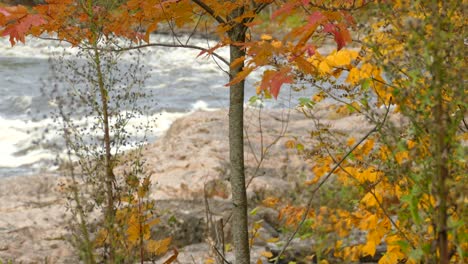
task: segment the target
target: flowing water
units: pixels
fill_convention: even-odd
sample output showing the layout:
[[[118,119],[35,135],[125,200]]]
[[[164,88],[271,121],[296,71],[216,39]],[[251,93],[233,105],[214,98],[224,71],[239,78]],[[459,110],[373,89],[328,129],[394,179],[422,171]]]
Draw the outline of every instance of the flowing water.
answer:
[[[50,69],[50,57],[55,57],[63,52],[76,53],[76,49],[54,41],[35,39],[28,39],[25,45],[21,43],[12,48],[7,38],[1,38],[0,43],[0,177],[35,173],[44,167],[53,168],[55,154],[46,147],[33,144],[41,140],[60,141],[60,135],[54,131],[50,131],[53,121],[49,116],[54,107],[54,103],[41,92],[41,88],[46,90],[50,84],[56,82]],[[147,68],[149,76],[144,85],[144,89],[151,92],[153,98],[144,98],[149,102],[153,100],[157,103],[150,104],[148,116],[155,118],[154,128],[149,136],[150,140],[154,140],[166,130],[175,119],[197,110],[205,110],[223,108],[228,107],[229,92],[225,84],[229,81],[226,74],[219,67],[227,68],[220,61],[216,62],[209,58],[197,57],[200,51],[190,49],[151,47],[144,49],[141,61]],[[255,94],[254,84],[260,79],[261,72],[255,72],[247,79],[246,100]],[[274,107],[280,107],[282,103],[290,101],[288,92],[283,92],[283,98],[270,104]],[[172,42],[167,36],[152,36],[154,42]],[[201,39],[194,39],[191,44],[205,46],[214,44]],[[120,63],[124,65],[132,63],[133,56],[122,56]],[[228,49],[222,49],[217,52],[226,58],[228,57]],[[79,120],[81,116],[75,116],[74,119]]]

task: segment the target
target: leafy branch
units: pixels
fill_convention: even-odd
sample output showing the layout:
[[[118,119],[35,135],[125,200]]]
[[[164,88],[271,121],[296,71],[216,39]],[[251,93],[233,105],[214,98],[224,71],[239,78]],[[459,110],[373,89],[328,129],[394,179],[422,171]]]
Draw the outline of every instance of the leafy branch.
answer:
[[[281,257],[295,236],[304,224],[311,209],[313,200],[316,193],[328,180],[331,176],[352,153],[371,135],[376,132],[379,131],[386,121],[389,113],[391,104],[391,99],[386,111],[383,120],[379,123],[371,130],[364,136],[344,155],[334,166],[330,171],[318,185],[312,190],[311,195],[307,203],[306,208],[302,216],[300,221],[297,226],[284,245],[279,253],[276,257],[274,264],[278,264]]]

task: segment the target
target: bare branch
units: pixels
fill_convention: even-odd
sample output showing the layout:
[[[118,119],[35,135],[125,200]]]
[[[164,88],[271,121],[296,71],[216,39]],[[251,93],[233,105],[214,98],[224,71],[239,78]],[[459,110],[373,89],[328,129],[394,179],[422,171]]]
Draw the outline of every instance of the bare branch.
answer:
[[[161,43],[148,43],[150,44],[146,44],[135,46],[125,48],[113,49],[108,50],[111,51],[119,52],[137,49],[141,49],[141,48],[157,46],[160,47],[170,47],[181,48],[194,49],[204,51],[220,60],[221,61],[228,66],[230,65],[228,61],[220,55],[205,48],[194,45],[179,44]]]
[[[203,2],[199,0],[190,0],[193,2],[204,10],[214,18],[218,23],[222,24],[226,24],[226,21],[221,17],[215,14],[214,10]]]

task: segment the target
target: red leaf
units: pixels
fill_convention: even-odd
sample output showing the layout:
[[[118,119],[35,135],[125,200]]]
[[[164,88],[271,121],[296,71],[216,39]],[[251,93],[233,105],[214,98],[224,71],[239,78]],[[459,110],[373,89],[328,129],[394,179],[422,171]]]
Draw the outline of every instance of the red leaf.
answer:
[[[21,18],[15,23],[11,24],[4,29],[1,35],[5,36],[9,35],[12,46],[16,44],[16,41],[20,41],[24,43],[25,39],[25,36],[28,32],[32,26],[39,26],[46,23],[46,21],[41,15],[37,14],[27,14]]]
[[[287,3],[282,6],[282,7],[277,10],[272,14],[271,19],[274,19],[279,16],[285,14],[290,14],[293,9],[295,8],[295,4],[293,3]]]
[[[10,16],[10,12],[9,12],[5,9],[1,7],[0,8],[0,14],[4,15],[5,16]]]
[[[307,44],[306,49],[308,56],[312,56],[314,55],[316,51],[316,47],[313,45],[308,45]]]
[[[323,15],[322,12],[318,11],[316,11],[310,15],[308,19],[310,25],[311,24],[313,26],[317,25],[317,23],[322,23],[326,18],[327,17]]]
[[[333,35],[334,35],[335,42],[337,43],[337,50],[339,50],[345,46],[347,41],[348,43],[351,39],[349,33],[344,25],[340,24],[341,25],[337,25],[330,23],[329,23],[324,26],[323,32],[329,33]]]
[[[260,87],[263,91],[269,88],[270,93],[274,96],[275,99],[277,99],[279,93],[282,85],[286,83],[293,83],[293,79],[289,73],[290,73],[290,68],[283,68],[279,71],[271,70],[266,71],[264,74]]]

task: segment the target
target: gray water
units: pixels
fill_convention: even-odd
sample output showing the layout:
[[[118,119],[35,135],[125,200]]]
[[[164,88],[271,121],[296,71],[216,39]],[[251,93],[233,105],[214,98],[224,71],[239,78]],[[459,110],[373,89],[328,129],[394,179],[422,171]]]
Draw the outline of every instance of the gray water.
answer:
[[[47,137],[49,141],[60,140],[58,133],[48,133],[44,136],[44,131],[50,129],[53,122],[49,116],[55,105],[40,91],[54,82],[50,68],[50,58],[64,53],[76,53],[76,49],[53,41],[34,39],[28,39],[26,44],[18,44],[14,47],[10,47],[9,41],[5,38],[1,38],[0,43],[0,176],[6,176],[30,174],[45,167],[53,169],[53,159],[55,155],[49,149],[40,147],[31,148],[32,144]],[[156,117],[153,131],[149,137],[152,141],[163,133],[175,119],[197,110],[206,110],[224,108],[228,107],[229,92],[225,84],[229,81],[226,73],[221,70],[220,66],[226,70],[226,66],[210,58],[198,57],[199,51],[189,49],[152,47],[143,49],[140,63],[144,64],[148,71],[149,77],[145,82],[144,89],[151,92],[153,98],[145,98],[146,102],[155,101],[150,106],[148,116]],[[246,96],[246,101],[255,94],[255,83],[259,81],[262,72],[256,71],[247,79]],[[270,107],[282,107],[291,103],[289,90],[284,87],[279,100],[270,102]],[[134,57],[123,55],[121,61],[122,65],[133,63]],[[169,38],[165,36],[152,36],[153,41],[170,42]],[[194,39],[191,44],[207,47],[206,40]],[[228,52],[226,48],[217,52],[224,57],[228,59]],[[305,92],[293,96],[295,97],[304,96]],[[81,116],[76,116],[75,119],[79,120]],[[213,46],[212,41],[209,45]]]

